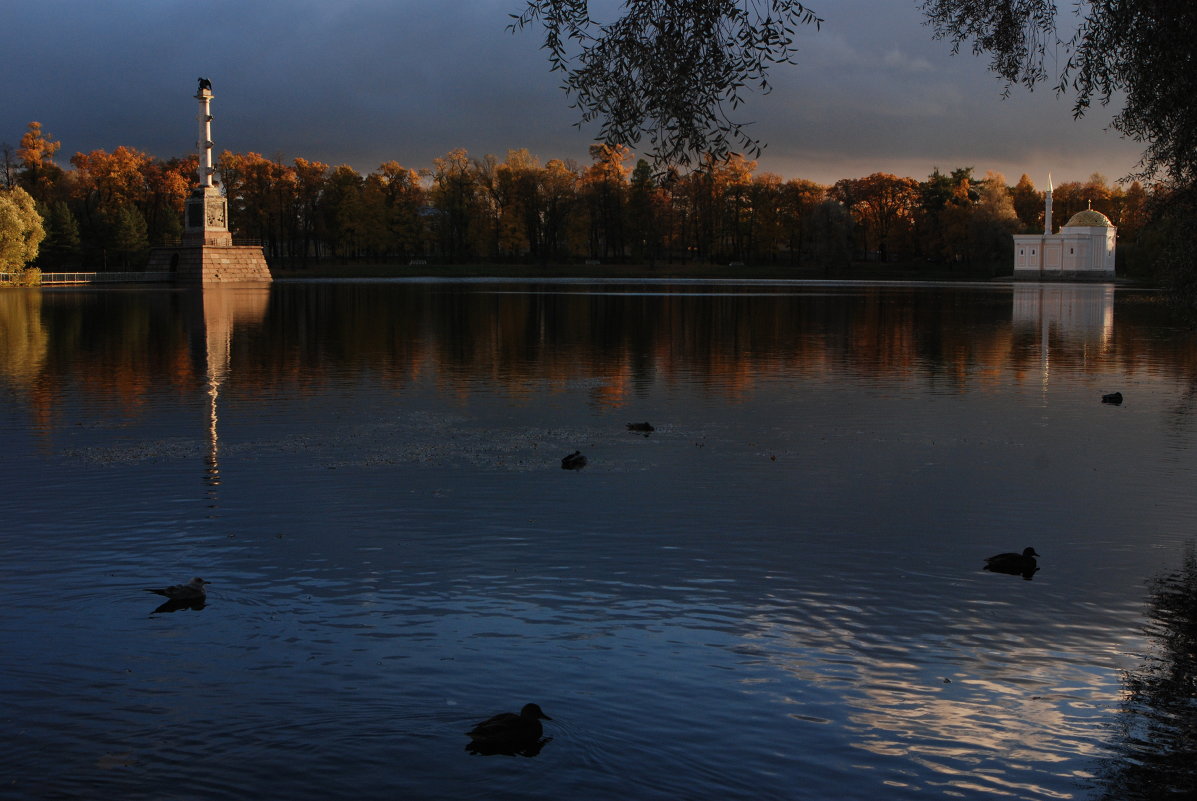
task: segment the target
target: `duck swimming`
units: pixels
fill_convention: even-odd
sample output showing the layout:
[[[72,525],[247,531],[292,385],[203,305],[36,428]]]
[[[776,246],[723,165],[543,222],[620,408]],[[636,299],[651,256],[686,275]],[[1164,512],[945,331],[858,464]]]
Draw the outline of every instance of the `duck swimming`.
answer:
[[[579,470],[587,465],[587,458],[578,451],[575,452],[565,457],[561,460],[561,465],[562,469],[571,470]]]
[[[627,423],[626,426],[629,431],[644,433],[652,433],[655,429],[648,421],[639,423]]]
[[[526,750],[540,739],[543,732],[541,720],[551,720],[536,703],[528,703],[522,708],[520,713],[501,713],[477,724],[467,733],[473,742],[467,747],[480,752],[493,753],[518,753]]]
[[[196,602],[206,598],[206,591],[204,587],[209,582],[197,577],[184,584],[176,585],[160,588],[147,588],[146,591],[161,595],[173,601]]]
[[[989,571],[1022,576],[1029,579],[1038,568],[1036,559],[1039,555],[1033,547],[1026,547],[1021,554],[1012,552],[1002,553],[986,558],[984,569]]]

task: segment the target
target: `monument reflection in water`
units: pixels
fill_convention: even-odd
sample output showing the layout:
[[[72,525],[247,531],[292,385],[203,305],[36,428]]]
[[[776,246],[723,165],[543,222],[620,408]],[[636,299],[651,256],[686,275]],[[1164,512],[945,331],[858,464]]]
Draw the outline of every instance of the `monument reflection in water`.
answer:
[[[231,360],[234,325],[259,325],[264,322],[269,305],[270,287],[259,283],[238,286],[210,287],[186,293],[188,300],[192,302],[190,328],[194,331],[202,331],[203,335],[208,401],[208,446],[205,462],[207,483],[214,488],[220,484],[220,456],[218,400],[220,391],[229,374]]]
[[[0,772],[18,796],[162,798],[189,787],[196,796],[516,798],[1090,798],[1139,782],[1132,760],[1146,740],[1126,704],[1167,708],[1165,684],[1149,674],[1126,686],[1121,672],[1141,669],[1146,580],[1178,570],[1197,521],[1191,490],[1197,480],[1196,351],[1191,334],[1169,330],[1150,295],[1095,287],[475,281],[471,282],[277,283],[269,289],[0,292],[0,431],[11,466],[0,502],[6,567],[0,690],[11,725],[0,736]],[[479,719],[535,701],[552,715],[535,758],[470,756],[465,733]],[[196,576],[212,581],[202,611],[154,616],[142,589]],[[1033,581],[981,571],[982,557],[1031,545],[1043,556]],[[584,471],[561,471],[560,457],[579,449],[589,457]],[[1127,403],[1104,407],[1100,394],[1117,389]],[[655,427],[647,438],[625,427],[645,419]]]

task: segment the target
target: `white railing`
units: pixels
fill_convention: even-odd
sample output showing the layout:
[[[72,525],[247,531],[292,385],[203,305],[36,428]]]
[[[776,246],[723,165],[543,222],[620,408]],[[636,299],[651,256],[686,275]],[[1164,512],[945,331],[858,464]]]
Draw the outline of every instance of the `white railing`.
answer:
[[[40,285],[70,285],[104,283],[137,283],[170,282],[176,277],[170,271],[131,271],[129,272],[45,272],[41,274]],[[20,274],[8,273],[0,273],[0,283],[10,283],[20,280]]]

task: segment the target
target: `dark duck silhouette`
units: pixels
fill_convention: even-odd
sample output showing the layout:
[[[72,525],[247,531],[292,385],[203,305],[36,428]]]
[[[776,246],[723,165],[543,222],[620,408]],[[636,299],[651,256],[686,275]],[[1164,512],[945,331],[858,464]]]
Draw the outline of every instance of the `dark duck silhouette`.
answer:
[[[646,421],[639,423],[627,423],[626,426],[629,431],[649,434],[655,430],[651,423]]]
[[[167,601],[156,608],[152,614],[167,613],[184,610],[200,610],[204,608],[206,601],[206,592],[204,585],[211,583],[197,577],[184,584],[176,585],[160,588],[147,588],[146,591],[166,597]]]
[[[551,720],[536,703],[527,703],[519,713],[501,713],[477,724],[468,732],[471,742],[466,746],[466,750],[476,754],[489,755],[497,754],[535,756],[548,740],[542,739],[543,729],[540,720]]]
[[[999,554],[986,558],[984,569],[993,572],[997,572],[1012,575],[1020,575],[1025,579],[1030,580],[1038,569],[1036,558],[1039,556],[1033,547],[1027,547],[1020,553],[1009,552]]]
[[[1102,394],[1102,403],[1120,405],[1123,401],[1123,397],[1120,391],[1108,394]]]
[[[204,587],[209,582],[197,577],[184,584],[176,585],[160,588],[147,588],[146,591],[163,596],[173,601],[198,601],[206,598],[206,591]]]
[[[561,460],[561,468],[567,470],[579,470],[586,466],[587,460],[585,456],[579,451],[575,452],[565,457]]]

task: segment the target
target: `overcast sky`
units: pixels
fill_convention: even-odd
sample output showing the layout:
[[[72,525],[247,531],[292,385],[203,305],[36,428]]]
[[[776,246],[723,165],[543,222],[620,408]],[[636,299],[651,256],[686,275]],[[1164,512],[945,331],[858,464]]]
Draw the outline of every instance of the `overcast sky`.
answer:
[[[572,158],[584,163],[598,127],[574,128],[577,116],[549,69],[535,30],[512,35],[504,29],[522,0],[39,0],[5,7],[5,46],[0,53],[0,141],[15,145],[32,119],[62,143],[60,165],[75,152],[128,145],[165,159],[194,150],[197,76],[212,80],[215,149],[347,164],[366,174],[388,159],[413,168],[431,167],[432,159],[460,146],[476,157],[523,147],[542,160]],[[752,133],[767,142],[759,170],[827,183],[881,171],[923,179],[936,167],[1001,171],[1011,184],[1024,172],[1042,187],[1050,170],[1057,184],[1101,173],[1112,181],[1132,171],[1142,148],[1107,129],[1110,113],[1098,107],[1080,122],[1072,120],[1070,98],[1058,99],[1049,88],[1001,99],[1002,84],[969,52],[952,57],[948,43],[934,41],[913,0],[812,0],[825,25],[800,30],[798,64],[775,71],[773,93],[752,96],[737,118],[753,122]]]

